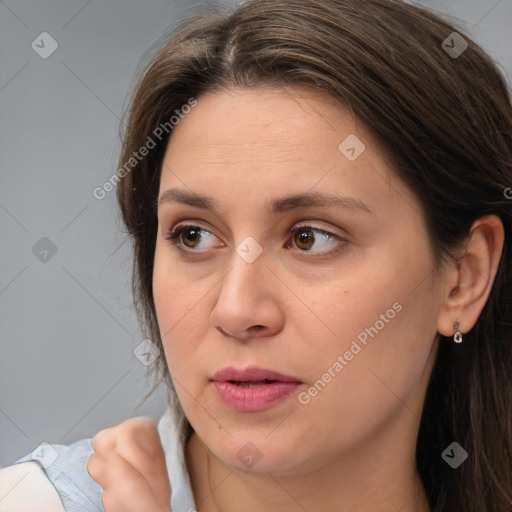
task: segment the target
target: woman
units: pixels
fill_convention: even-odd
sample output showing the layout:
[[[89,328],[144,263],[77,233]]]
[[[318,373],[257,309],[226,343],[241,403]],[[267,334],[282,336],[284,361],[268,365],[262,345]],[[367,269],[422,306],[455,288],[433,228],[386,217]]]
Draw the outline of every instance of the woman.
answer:
[[[164,355],[154,362],[169,391],[169,406],[156,431],[135,420],[68,447],[54,446],[58,463],[42,465],[67,510],[102,510],[169,510],[169,481],[171,510],[228,511],[243,510],[501,512],[512,510],[512,391],[511,262],[512,110],[506,83],[496,67],[474,42],[428,11],[395,0],[317,0],[303,1],[253,0],[226,15],[210,13],[188,19],[154,57],[136,87],[130,106],[119,170],[118,199],[124,223],[134,242],[134,295],[147,335]],[[19,469],[37,458],[29,456],[16,461]]]

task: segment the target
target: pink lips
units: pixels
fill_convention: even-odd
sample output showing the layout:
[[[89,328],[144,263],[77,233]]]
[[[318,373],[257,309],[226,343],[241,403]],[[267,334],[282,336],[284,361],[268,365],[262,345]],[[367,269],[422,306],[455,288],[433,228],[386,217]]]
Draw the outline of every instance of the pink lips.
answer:
[[[302,383],[299,379],[270,370],[256,367],[250,367],[242,370],[229,367],[216,372],[212,379],[212,383],[215,387],[219,397],[226,406],[238,412],[253,412],[265,410],[292,394]]]

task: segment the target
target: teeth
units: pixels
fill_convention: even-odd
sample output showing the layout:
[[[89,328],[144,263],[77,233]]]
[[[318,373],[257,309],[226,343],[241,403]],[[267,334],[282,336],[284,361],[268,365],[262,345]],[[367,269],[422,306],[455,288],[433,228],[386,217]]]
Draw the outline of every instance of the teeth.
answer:
[[[274,381],[265,380],[263,381],[237,381],[233,382],[238,386],[243,387],[254,387],[264,385],[272,382]]]

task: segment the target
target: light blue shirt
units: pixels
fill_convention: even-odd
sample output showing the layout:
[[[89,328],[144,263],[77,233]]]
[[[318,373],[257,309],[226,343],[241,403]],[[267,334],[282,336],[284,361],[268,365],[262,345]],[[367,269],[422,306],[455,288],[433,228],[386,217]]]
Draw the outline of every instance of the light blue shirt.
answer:
[[[81,440],[69,445],[62,445],[42,444],[33,452],[15,461],[11,465],[25,462],[34,461],[39,464],[57,491],[64,506],[66,512],[105,512],[102,503],[103,488],[92,479],[87,470],[88,457],[94,452],[91,443],[91,438]],[[169,406],[157,425],[164,452],[171,489],[171,496],[170,505],[172,512],[196,512],[190,481],[185,462],[184,446],[180,445],[178,427],[173,407]]]

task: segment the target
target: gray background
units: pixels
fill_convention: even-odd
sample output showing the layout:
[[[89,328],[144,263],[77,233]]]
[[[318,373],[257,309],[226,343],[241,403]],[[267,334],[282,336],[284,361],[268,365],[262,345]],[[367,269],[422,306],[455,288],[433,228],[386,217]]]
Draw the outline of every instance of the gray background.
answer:
[[[109,192],[103,200],[95,199],[92,192],[116,172],[119,147],[119,120],[141,56],[169,26],[205,5],[198,2],[151,0],[8,0],[0,1],[0,314],[0,467],[35,449],[42,442],[69,444],[132,416],[147,415],[156,419],[164,412],[164,393],[159,389],[141,407],[137,406],[153,382],[146,378],[146,367],[132,353],[142,340],[131,302],[130,282],[131,248],[122,231],[115,204],[115,192]],[[415,2],[454,17],[501,65],[510,83],[512,75],[512,0],[443,0]],[[43,60],[30,45],[43,32],[49,32],[59,46],[51,56]],[[39,242],[45,236],[58,251],[44,255],[48,242]]]

